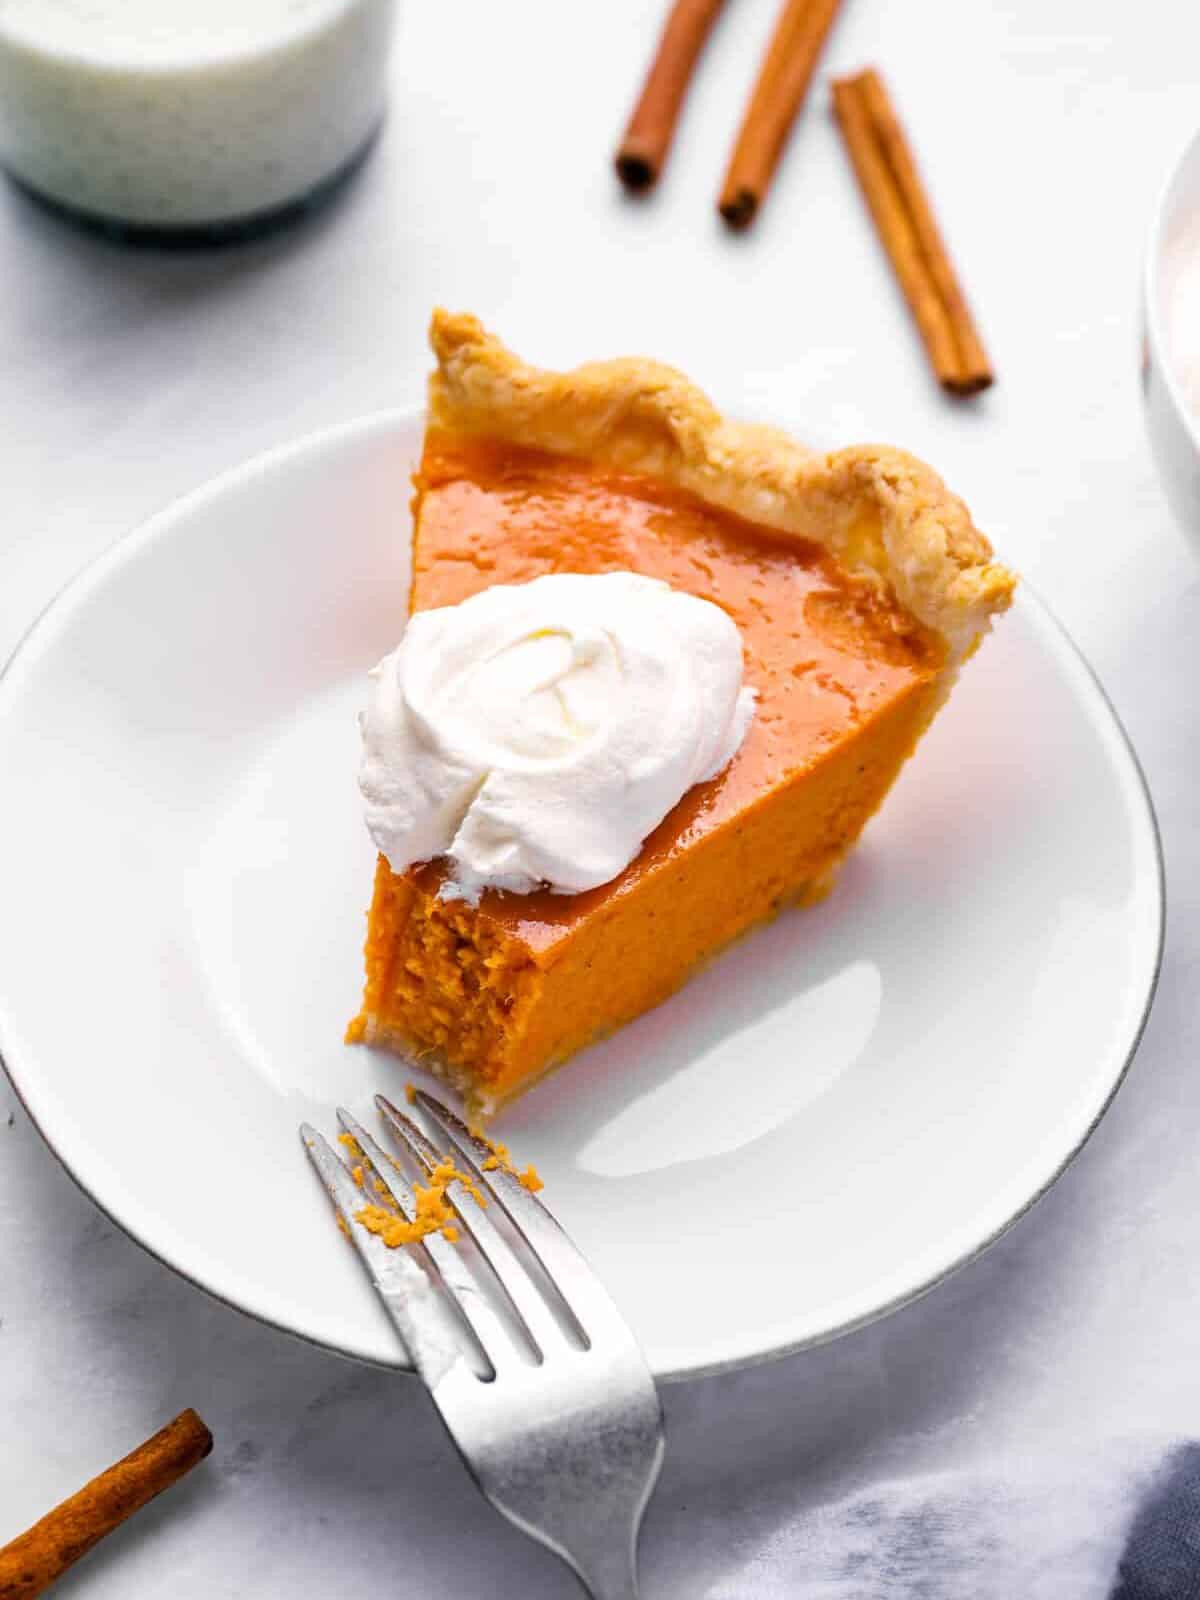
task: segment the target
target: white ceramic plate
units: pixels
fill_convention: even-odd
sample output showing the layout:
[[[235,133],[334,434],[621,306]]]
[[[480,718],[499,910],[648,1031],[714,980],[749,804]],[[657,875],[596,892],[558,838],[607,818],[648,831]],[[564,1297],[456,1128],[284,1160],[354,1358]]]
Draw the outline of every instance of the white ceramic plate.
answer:
[[[340,1043],[359,994],[359,954],[373,861],[356,802],[356,714],[367,670],[402,631],[408,572],[407,474],[420,442],[421,418],[394,414],[356,424],[253,463],[170,509],[88,569],[39,620],[0,685],[0,1049],[22,1100],[67,1168],[109,1215],[167,1264],[247,1312],[356,1358],[401,1365],[395,1338],[333,1223],[296,1138],[301,1118],[331,1131],[339,1099],[369,1122],[373,1091],[399,1092],[409,1074],[398,1060]],[[518,1158],[537,1161],[549,1201],[625,1308],[657,1374],[673,1377],[745,1362],[833,1336],[911,1298],[984,1247],[1055,1178],[1100,1117],[1133,1052],[1155,983],[1162,927],[1161,867],[1153,814],[1134,759],[1100,690],[1058,628],[1026,593],[983,650],[826,902],[744,940],[672,1001],[587,1053],[511,1109],[499,1126]]]

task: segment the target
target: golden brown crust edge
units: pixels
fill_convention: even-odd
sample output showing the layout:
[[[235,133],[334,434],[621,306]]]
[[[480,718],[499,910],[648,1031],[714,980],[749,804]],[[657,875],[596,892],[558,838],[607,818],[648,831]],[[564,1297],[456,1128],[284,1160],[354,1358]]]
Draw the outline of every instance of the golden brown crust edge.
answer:
[[[777,429],[725,420],[689,380],[671,367],[640,358],[590,363],[560,374],[526,365],[472,316],[435,310],[429,336],[438,363],[429,383],[430,422],[588,459],[673,484],[753,522],[824,544],[844,568],[884,582],[907,611],[945,638],[954,665],[971,652],[995,615],[1009,606],[1017,579],[993,560],[991,546],[975,527],[965,506],[929,467],[901,451],[882,446],[858,446],[824,455],[804,448]]]

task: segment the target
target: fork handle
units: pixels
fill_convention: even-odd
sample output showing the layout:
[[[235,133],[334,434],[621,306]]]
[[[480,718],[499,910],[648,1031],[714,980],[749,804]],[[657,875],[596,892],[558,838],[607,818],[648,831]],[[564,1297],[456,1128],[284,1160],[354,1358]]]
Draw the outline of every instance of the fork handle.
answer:
[[[592,1600],[639,1600],[639,1593],[634,1576],[630,1574],[619,1580],[615,1585],[607,1581],[601,1583],[591,1576],[585,1577],[577,1573],[585,1591]]]
[[[592,1600],[639,1600],[633,1553],[610,1547],[598,1551],[585,1565],[581,1563],[575,1568],[577,1577]]]

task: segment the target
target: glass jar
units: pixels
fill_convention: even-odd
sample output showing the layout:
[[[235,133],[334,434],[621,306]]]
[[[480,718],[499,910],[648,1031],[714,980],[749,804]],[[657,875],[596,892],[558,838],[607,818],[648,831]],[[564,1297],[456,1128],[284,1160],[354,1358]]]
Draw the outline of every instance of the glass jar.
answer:
[[[383,114],[395,0],[0,0],[0,164],[37,196],[118,232],[217,237],[252,230],[320,198],[362,157]]]

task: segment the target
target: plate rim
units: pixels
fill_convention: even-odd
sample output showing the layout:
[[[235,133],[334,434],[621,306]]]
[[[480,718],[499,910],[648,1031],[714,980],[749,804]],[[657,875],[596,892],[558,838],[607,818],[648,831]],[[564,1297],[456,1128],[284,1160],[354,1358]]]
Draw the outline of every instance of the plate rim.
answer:
[[[1023,578],[1015,602],[1077,671],[1097,698],[1091,712],[1107,716],[1107,728],[1125,759],[1133,794],[1141,803],[1134,811],[1148,831],[1155,903],[1149,983],[1118,1066],[1093,1116],[1059,1161],[1024,1202],[967,1250],[879,1305],[825,1330],[754,1350],[670,1367],[654,1373],[657,1382],[675,1383],[751,1368],[825,1345],[865,1327],[917,1301],[976,1260],[1028,1214],[1071,1166],[1107,1113],[1131,1069],[1151,1014],[1163,965],[1166,922],[1166,873],[1162,836],[1150,788],[1136,750],[1098,674],[1047,603]],[[423,424],[425,406],[387,407],[320,429],[258,453],[226,469],[170,502],[99,551],[58,588],[21,634],[0,671],[0,713],[20,691],[23,670],[37,659],[36,647],[69,605],[78,605],[115,569],[164,536],[207,502],[294,459],[353,438],[365,438]],[[150,1244],[134,1226],[115,1214],[66,1160],[34,1112],[12,1061],[12,1029],[0,986],[0,1064],[22,1108],[60,1168],[108,1220],[154,1260],[224,1306],[325,1352],[382,1370],[413,1375],[408,1362],[390,1362],[312,1334],[238,1302]]]

